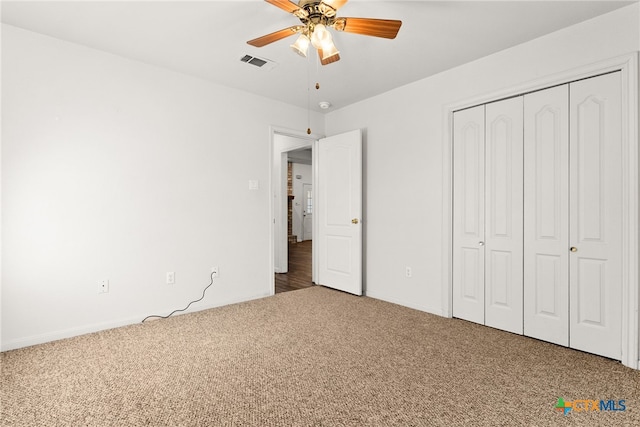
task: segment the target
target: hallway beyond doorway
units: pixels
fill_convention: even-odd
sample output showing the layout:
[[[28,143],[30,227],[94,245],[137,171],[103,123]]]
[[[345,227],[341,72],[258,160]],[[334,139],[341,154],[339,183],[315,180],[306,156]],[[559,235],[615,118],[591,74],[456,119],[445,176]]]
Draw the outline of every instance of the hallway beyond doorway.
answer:
[[[312,286],[312,240],[306,240],[298,243],[289,243],[288,250],[289,255],[288,268],[288,273],[275,273],[275,294],[284,292],[307,288]]]

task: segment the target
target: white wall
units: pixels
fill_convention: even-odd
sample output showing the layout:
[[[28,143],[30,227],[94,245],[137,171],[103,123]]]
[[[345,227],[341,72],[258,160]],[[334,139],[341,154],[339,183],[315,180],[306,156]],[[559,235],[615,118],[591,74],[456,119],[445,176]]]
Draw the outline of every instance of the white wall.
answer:
[[[193,305],[191,311],[268,295],[272,288],[272,265],[270,247],[271,214],[269,210],[270,126],[306,130],[308,111],[148,65],[5,25],[2,30],[2,350],[135,322],[152,313],[165,314],[198,298],[209,281],[210,266],[220,266],[220,276],[202,302]],[[98,283],[102,279],[110,280],[110,292],[98,295]],[[312,114],[312,128],[322,130],[322,115]],[[165,285],[165,272],[176,272],[176,285]],[[248,180],[259,180],[260,188],[249,192]]]
[[[442,73],[330,113],[326,117],[325,126],[328,136],[356,128],[364,128],[365,195],[366,287],[366,295],[439,314],[445,312],[442,295],[443,277],[442,229],[443,219],[443,143],[446,105],[518,85],[601,60],[636,51],[640,48],[638,3],[608,14]],[[412,278],[405,278],[405,266],[412,266]]]
[[[303,220],[305,196],[304,198],[303,184],[312,184],[312,166],[307,164],[293,163],[293,192],[294,196],[293,205],[293,211],[292,230],[293,234],[297,236],[297,241],[299,242],[303,240],[303,230],[302,226]],[[299,175],[301,179],[295,177]]]
[[[202,302],[191,307],[195,310],[270,294],[273,265],[269,258],[271,217],[269,210],[269,126],[274,125],[289,129],[307,128],[307,111],[123,58],[4,25],[2,29],[2,285],[2,350],[139,321],[147,314],[167,312],[197,298],[208,281],[209,267],[219,265],[222,275]],[[367,295],[442,314],[442,290],[443,106],[639,49],[639,10],[636,4],[333,112],[324,118],[313,113],[311,127],[328,136],[361,127],[364,131],[365,272]],[[110,293],[98,296],[96,283],[103,278],[110,279]],[[176,271],[176,285],[164,284],[166,271]],[[248,179],[260,180],[260,190],[248,191]],[[413,278],[404,278],[404,266],[412,266]]]

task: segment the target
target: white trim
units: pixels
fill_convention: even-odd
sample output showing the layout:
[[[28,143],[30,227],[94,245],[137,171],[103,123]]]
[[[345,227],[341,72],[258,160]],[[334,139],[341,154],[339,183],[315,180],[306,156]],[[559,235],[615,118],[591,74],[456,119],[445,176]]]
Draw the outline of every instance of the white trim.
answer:
[[[93,333],[116,328],[140,324],[149,313],[118,320],[96,323],[47,333],[29,336],[22,338],[7,341],[2,343],[2,352],[31,346]],[[253,295],[253,296],[234,298],[218,301],[213,304],[208,304],[196,307],[183,312],[176,313],[172,317],[195,313],[201,311],[228,305],[264,298],[269,295]],[[171,312],[173,308],[162,311],[155,312],[165,315]]]
[[[319,151],[319,138],[313,142],[312,157],[312,192],[314,211],[312,222],[312,282],[318,284],[319,268],[320,262],[319,262],[318,239],[315,237],[319,236],[319,217],[316,215],[318,203],[318,198],[319,192],[315,189],[317,189],[319,165],[318,155]]]
[[[442,243],[443,263],[442,314],[447,317],[452,317],[452,176],[453,112],[462,109],[594,76],[619,70],[622,74],[623,109],[622,114],[623,121],[622,144],[623,155],[628,161],[623,167],[623,246],[622,321],[622,364],[635,369],[639,369],[639,337],[638,310],[640,294],[639,290],[638,259],[640,253],[639,242],[639,192],[638,179],[639,175],[638,126],[638,52],[582,66],[577,68],[541,78],[514,87],[510,87],[446,105],[443,110],[443,202]]]
[[[638,198],[640,194],[638,186],[638,78],[638,53],[628,56],[625,65],[621,68],[622,76],[623,122],[622,143],[622,155],[627,157],[627,163],[623,165],[622,173],[623,177],[623,261],[622,298],[623,302],[622,313],[622,363],[634,369],[639,369],[638,361],[639,341],[638,307],[639,301],[639,285],[638,268],[639,246],[638,230],[639,225]]]
[[[276,206],[274,200],[274,193],[276,182],[274,182],[274,177],[275,135],[283,135],[302,140],[300,145],[292,146],[280,151],[281,155],[289,151],[301,148],[308,147],[312,147],[312,161],[315,162],[315,146],[317,142],[322,136],[315,134],[308,134],[290,129],[276,126],[270,126],[269,131],[269,165],[268,169],[269,173],[269,221],[270,225],[269,266],[270,276],[269,287],[268,291],[270,296],[275,294],[275,273],[282,269],[275,264],[276,237],[275,232],[276,226],[275,222],[279,219],[276,213]],[[317,264],[315,246],[312,242],[312,263],[314,267]],[[315,191],[316,167],[314,163],[313,170],[312,181]],[[285,257],[287,249],[285,244],[283,249]],[[316,231],[315,226],[315,215],[314,218],[314,235]],[[278,247],[283,246],[280,241]]]
[[[442,232],[441,242],[442,248],[442,283],[443,287],[441,292],[443,316],[452,318],[453,282],[453,258],[452,254],[453,248],[453,229],[452,225],[453,205],[453,190],[452,186],[453,160],[453,116],[454,106],[445,105],[443,113],[443,132],[442,167],[443,171],[442,178],[443,185],[442,200],[442,224],[441,228]]]
[[[408,301],[393,297],[385,293],[381,293],[373,291],[368,291],[366,294],[367,297],[387,302],[401,306],[406,307],[428,313],[444,317],[447,317],[440,307],[421,304],[415,301]]]

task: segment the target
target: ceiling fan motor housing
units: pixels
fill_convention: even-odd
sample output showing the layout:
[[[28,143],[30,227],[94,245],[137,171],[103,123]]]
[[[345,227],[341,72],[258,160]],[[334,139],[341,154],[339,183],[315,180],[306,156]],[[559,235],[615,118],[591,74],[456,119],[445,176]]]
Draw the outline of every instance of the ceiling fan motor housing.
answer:
[[[322,24],[328,27],[333,25],[336,20],[336,10],[321,1],[313,0],[300,0],[299,4],[300,8],[293,14],[298,17],[303,24],[312,27],[318,24]]]

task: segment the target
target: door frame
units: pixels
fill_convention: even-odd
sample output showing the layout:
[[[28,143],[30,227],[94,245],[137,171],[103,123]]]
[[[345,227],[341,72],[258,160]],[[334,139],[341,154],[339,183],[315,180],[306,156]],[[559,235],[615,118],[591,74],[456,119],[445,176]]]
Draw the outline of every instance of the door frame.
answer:
[[[318,140],[324,136],[315,134],[309,134],[278,126],[270,126],[269,131],[269,203],[269,219],[270,225],[269,230],[269,262],[270,278],[268,288],[268,295],[275,295],[275,278],[276,270],[280,269],[280,265],[276,266],[276,256],[287,258],[288,249],[286,236],[282,239],[283,225],[286,231],[286,214],[282,216],[281,205],[282,199],[277,199],[276,186],[282,184],[280,177],[282,165],[282,159],[286,159],[286,153],[303,148],[312,148],[312,176],[313,196],[315,200],[315,185],[317,173],[317,161],[316,156]],[[300,141],[300,144],[294,144],[290,146],[281,148],[275,146],[276,135],[294,138]],[[316,272],[318,263],[314,240],[312,240],[312,281],[315,282],[317,276]],[[275,170],[275,156],[279,156],[281,160],[280,165],[280,170]],[[312,229],[312,233],[317,234],[317,223],[314,215]]]
[[[627,160],[623,165],[622,175],[623,187],[623,211],[622,231],[623,235],[622,260],[622,363],[630,368],[639,369],[639,336],[640,326],[638,322],[639,290],[639,219],[639,190],[638,179],[639,175],[638,146],[638,51],[629,54],[586,65],[531,81],[520,85],[499,90],[461,101],[445,105],[443,113],[443,174],[442,251],[443,255],[442,276],[442,316],[452,317],[453,231],[452,219],[453,209],[452,185],[453,175],[453,113],[458,110],[531,92],[615,71],[621,71],[622,93],[622,157]]]

